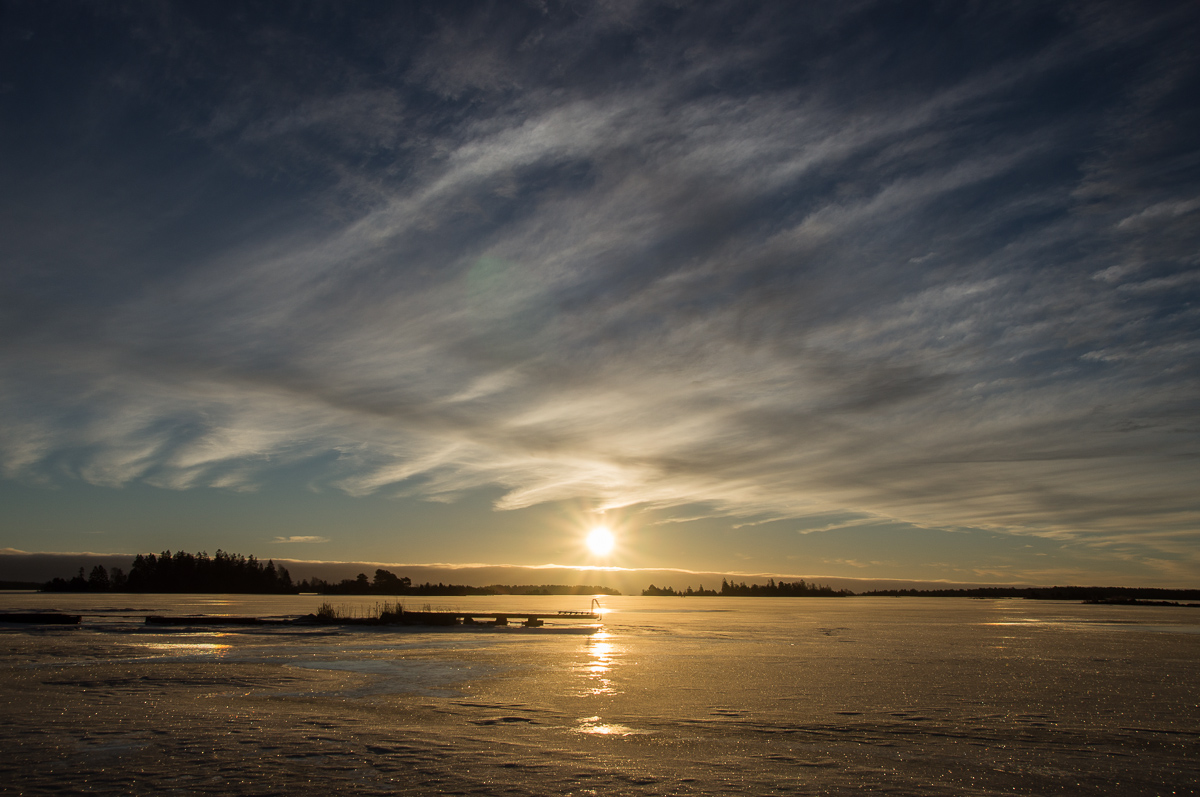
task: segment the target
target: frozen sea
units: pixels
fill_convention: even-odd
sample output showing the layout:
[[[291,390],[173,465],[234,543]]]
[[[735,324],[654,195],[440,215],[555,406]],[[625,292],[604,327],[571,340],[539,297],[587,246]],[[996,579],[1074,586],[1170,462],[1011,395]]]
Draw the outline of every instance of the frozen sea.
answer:
[[[419,629],[266,627],[164,628],[143,625],[146,614],[221,614],[291,617],[314,611],[320,603],[372,606],[377,599],[187,595],[55,595],[0,593],[1,610],[55,609],[85,615],[81,628],[0,625],[0,794],[41,794],[749,794],[1159,795],[1196,793],[1200,772],[1200,608],[1090,605],[1050,601],[889,598],[603,598],[606,619],[599,628],[549,622],[544,629]],[[589,598],[498,596],[409,600],[407,608],[526,611],[586,610]]]

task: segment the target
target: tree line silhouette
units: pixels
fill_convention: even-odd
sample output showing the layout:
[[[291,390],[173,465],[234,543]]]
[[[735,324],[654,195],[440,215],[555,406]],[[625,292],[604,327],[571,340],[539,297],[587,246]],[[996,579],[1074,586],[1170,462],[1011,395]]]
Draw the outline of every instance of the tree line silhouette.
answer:
[[[348,595],[379,595],[394,596],[405,595],[428,596],[503,595],[591,595],[595,594],[620,595],[619,591],[607,587],[591,585],[491,585],[482,587],[428,582],[414,585],[408,577],[398,577],[393,573],[381,568],[376,570],[373,578],[369,579],[365,573],[359,573],[355,579],[346,578],[339,582],[331,582],[315,577],[298,582],[298,591],[325,594]]]
[[[1200,590],[1139,587],[1101,587],[1054,586],[1050,587],[989,587],[946,589],[901,589],[877,590],[861,593],[866,596],[925,597],[960,597],[993,599],[1004,598],[1019,598],[1039,600],[1071,600],[1094,601],[1162,599],[1174,599],[1195,600],[1200,599]]]
[[[109,570],[97,564],[86,578],[82,566],[77,575],[68,580],[56,577],[42,587],[43,591],[60,592],[92,592],[221,593],[274,593],[285,594],[299,592],[286,568],[276,566],[272,559],[263,564],[252,555],[247,557],[218,550],[212,558],[205,552],[194,554],[178,551],[173,554],[169,550],[157,555],[136,555],[128,573],[118,566]]]
[[[97,564],[86,577],[82,566],[77,575],[69,579],[57,577],[41,586],[42,591],[55,592],[245,593],[258,594],[293,594],[308,592],[336,595],[377,595],[452,596],[509,594],[514,595],[620,595],[619,591],[607,587],[590,585],[494,585],[483,587],[428,582],[414,586],[408,577],[399,577],[387,570],[377,569],[372,580],[364,573],[333,583],[316,577],[294,582],[287,569],[269,560],[264,564],[252,555],[248,557],[219,550],[211,558],[205,551],[198,554],[167,550],[157,556],[153,554],[136,556],[127,574],[120,566],[109,569]]]
[[[772,578],[765,584],[731,583],[723,578],[720,590],[705,590],[702,584],[698,590],[693,590],[690,585],[683,591],[677,591],[670,587],[657,587],[653,584],[641,592],[643,596],[740,596],[763,597],[805,597],[809,596],[828,597],[837,597],[850,596],[855,593],[845,589],[836,591],[827,585],[808,584],[802,579],[797,582],[776,581]]]
[[[287,569],[274,563],[218,550],[215,554],[162,551],[161,555],[136,555],[127,574],[121,567],[94,566],[87,576],[83,567],[70,579],[57,577],[39,587],[46,592],[121,592],[294,594],[304,592],[338,595],[377,595],[454,596],[477,595],[621,595],[616,589],[593,585],[492,585],[483,587],[438,583],[412,584],[411,580],[380,568],[370,580],[365,573],[335,583],[314,577],[294,583]],[[1200,590],[1159,588],[1054,586],[1050,587],[1005,587],[875,590],[859,594],[863,596],[1009,598],[1097,601],[1101,602],[1172,599],[1200,600]],[[764,584],[733,583],[723,578],[720,590],[688,587],[683,591],[652,585],[642,591],[642,596],[691,596],[834,597],[851,596],[855,593],[801,580],[793,582],[771,580]],[[26,582],[3,582],[17,589],[33,586]]]

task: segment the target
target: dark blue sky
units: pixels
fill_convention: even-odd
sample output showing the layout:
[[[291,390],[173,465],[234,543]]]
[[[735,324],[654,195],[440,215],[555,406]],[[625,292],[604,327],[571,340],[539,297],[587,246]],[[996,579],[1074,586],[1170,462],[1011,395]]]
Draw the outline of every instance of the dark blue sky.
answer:
[[[764,573],[1054,583],[1194,584],[1200,575],[1200,468],[1197,443],[1200,348],[1200,10],[1195,3],[628,3],[1,3],[0,25],[0,546],[29,551],[237,550],[266,556],[407,562],[586,563],[580,537],[602,510],[622,541],[610,564]]]

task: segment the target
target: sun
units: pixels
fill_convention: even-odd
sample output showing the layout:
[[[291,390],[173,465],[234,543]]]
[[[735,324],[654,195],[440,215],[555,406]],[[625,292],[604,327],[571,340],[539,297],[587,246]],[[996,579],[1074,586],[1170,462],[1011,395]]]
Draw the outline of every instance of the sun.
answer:
[[[590,530],[587,536],[586,541],[587,546],[592,553],[596,555],[605,555],[611,552],[615,545],[615,540],[614,536],[610,530],[603,526],[596,526]]]

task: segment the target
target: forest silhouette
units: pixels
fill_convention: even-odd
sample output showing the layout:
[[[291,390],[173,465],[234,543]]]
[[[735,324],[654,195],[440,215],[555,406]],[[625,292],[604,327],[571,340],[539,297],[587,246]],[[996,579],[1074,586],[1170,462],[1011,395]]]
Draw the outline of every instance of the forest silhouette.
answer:
[[[720,590],[705,590],[702,584],[698,590],[693,590],[690,585],[684,591],[677,591],[671,587],[657,587],[653,584],[641,592],[643,596],[665,597],[670,596],[702,596],[797,597],[817,596],[822,597],[842,597],[855,595],[849,590],[834,590],[826,585],[809,584],[803,579],[796,582],[776,582],[772,577],[767,584],[732,583],[723,578]]]
[[[492,585],[484,587],[428,582],[414,586],[410,579],[379,568],[371,580],[364,572],[336,583],[314,577],[294,583],[288,570],[268,560],[265,564],[252,555],[248,557],[219,550],[211,557],[205,552],[194,554],[167,550],[157,556],[153,554],[136,556],[127,574],[120,566],[109,569],[97,564],[87,576],[81,566],[77,575],[69,579],[57,577],[41,586],[42,591],[53,592],[232,593],[259,594],[287,594],[312,593],[336,595],[438,596],[493,595],[621,595],[619,591],[608,587],[592,585]]]
[[[182,551],[135,556],[128,573],[118,566],[109,570],[97,564],[85,578],[83,567],[72,579],[54,578],[42,587],[43,591],[60,592],[242,593],[257,594],[286,594],[299,592],[286,568],[276,566],[272,559],[264,563],[254,557],[227,553],[219,549],[212,558],[205,552],[193,554]]]
[[[39,586],[47,592],[219,593],[272,594],[312,593],[333,595],[424,596],[511,595],[620,595],[620,591],[600,585],[492,585],[480,587],[457,584],[433,583],[413,584],[410,579],[379,568],[371,579],[364,573],[334,583],[315,577],[295,582],[287,569],[272,562],[218,550],[215,554],[164,551],[160,554],[136,555],[128,572],[119,567],[94,566],[87,575],[82,567],[71,579],[57,577]],[[1116,603],[1173,600],[1200,600],[1200,589],[1073,586],[1033,587],[1006,586],[944,589],[888,589],[858,593],[862,597],[951,597],[992,599],[1015,598]],[[659,587],[653,584],[641,591],[643,596],[800,597],[848,597],[857,593],[805,581],[777,581],[772,578],[765,584],[722,581],[720,589]],[[24,582],[13,582],[12,588],[29,588]]]

